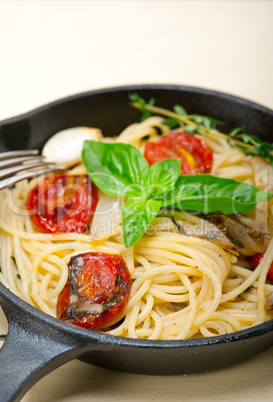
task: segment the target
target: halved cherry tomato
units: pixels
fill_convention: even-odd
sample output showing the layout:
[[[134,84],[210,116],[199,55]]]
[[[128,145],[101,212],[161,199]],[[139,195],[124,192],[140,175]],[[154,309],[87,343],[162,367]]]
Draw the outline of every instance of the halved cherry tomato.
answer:
[[[251,263],[254,269],[258,266],[264,254],[263,253],[259,253],[254,255],[251,257]],[[269,270],[267,275],[267,279],[272,282],[273,282],[273,262],[272,262],[269,268]]]
[[[145,147],[144,155],[150,166],[165,159],[172,158],[181,159],[181,174],[187,174],[210,173],[213,161],[213,151],[204,141],[197,138],[192,134],[185,131],[180,131],[178,132],[172,132],[160,138],[160,140],[156,143],[148,142]]]
[[[88,175],[71,175],[67,173],[63,174],[48,176],[37,184],[29,193],[26,202],[26,208],[28,209],[32,223],[40,231],[48,233],[54,233],[75,232],[79,233],[84,231],[94,212],[97,202],[97,187],[91,183]]]
[[[95,252],[97,253],[85,253],[72,257],[69,264],[69,275],[67,283],[58,297],[57,308],[57,316],[58,318],[71,324],[90,329],[97,329],[110,323],[118,316],[126,305],[128,300],[131,283],[130,275],[127,267],[122,257],[115,255]]]

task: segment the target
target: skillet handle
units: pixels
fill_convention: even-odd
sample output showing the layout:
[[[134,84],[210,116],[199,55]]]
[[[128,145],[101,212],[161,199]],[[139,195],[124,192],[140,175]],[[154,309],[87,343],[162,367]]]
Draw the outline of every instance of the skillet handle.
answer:
[[[75,344],[76,341],[64,331],[61,331],[50,322],[34,319],[27,311],[23,311],[14,306],[6,304],[5,299],[0,298],[2,308],[8,320],[9,326],[8,334],[4,343],[0,351],[0,402],[19,402],[26,392],[39,380],[44,376],[58,367],[71,360],[80,356],[84,351],[85,347]]]

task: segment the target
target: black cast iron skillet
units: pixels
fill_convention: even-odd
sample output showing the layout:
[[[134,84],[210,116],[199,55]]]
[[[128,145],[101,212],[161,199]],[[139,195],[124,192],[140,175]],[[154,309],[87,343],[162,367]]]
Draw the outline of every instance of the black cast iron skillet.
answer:
[[[0,401],[19,401],[29,388],[46,374],[72,359],[77,358],[95,365],[115,370],[141,374],[170,375],[201,372],[230,366],[249,358],[273,345],[273,320],[253,328],[229,335],[203,339],[176,341],[156,341],[125,339],[83,329],[64,323],[41,312],[21,300],[0,284],[0,302],[9,323],[9,331],[5,342],[0,352]],[[116,135],[129,124],[139,120],[139,112],[129,105],[128,95],[133,92],[137,92],[146,99],[155,97],[157,105],[171,109],[175,103],[185,106],[188,112],[211,116],[226,122],[224,130],[228,132],[233,128],[245,124],[247,132],[268,141],[272,141],[273,119],[273,112],[257,104],[232,96],[208,90],[189,87],[166,85],[139,85],[93,91],[69,97],[49,104],[24,115],[0,122],[0,151],[30,148],[41,148],[48,138],[60,130],[75,126],[88,126],[101,128],[104,134],[108,136]]]

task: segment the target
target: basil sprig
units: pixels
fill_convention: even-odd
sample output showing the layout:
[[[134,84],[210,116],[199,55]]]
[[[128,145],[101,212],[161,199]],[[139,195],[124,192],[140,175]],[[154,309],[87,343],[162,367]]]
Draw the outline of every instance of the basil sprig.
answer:
[[[261,191],[248,183],[237,182],[232,179],[220,178],[208,174],[198,175],[181,175],[181,161],[177,159],[166,159],[149,167],[147,162],[138,149],[131,145],[120,143],[110,144],[93,141],[85,141],[82,153],[83,162],[93,182],[106,194],[119,197],[128,197],[122,212],[122,221],[124,242],[126,247],[131,247],[142,237],[151,222],[162,208],[196,211],[206,214],[218,211],[227,215],[235,213],[250,213],[259,202],[273,198],[273,194]]]

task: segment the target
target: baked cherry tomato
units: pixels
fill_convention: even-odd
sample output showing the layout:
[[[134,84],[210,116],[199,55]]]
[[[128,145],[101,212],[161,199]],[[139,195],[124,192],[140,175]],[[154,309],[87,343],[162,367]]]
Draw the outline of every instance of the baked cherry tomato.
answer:
[[[251,257],[251,263],[254,269],[258,266],[264,254],[263,253],[259,253],[254,255]],[[269,270],[267,275],[267,279],[272,282],[273,282],[273,262],[272,262],[269,268]]]
[[[88,175],[71,175],[67,173],[63,174],[47,176],[36,185],[29,193],[26,202],[26,208],[28,209],[32,223],[39,230],[43,232],[51,233],[75,232],[79,233],[84,231],[94,212],[97,202],[97,188],[91,182]]]
[[[131,283],[130,275],[127,267],[122,257],[108,254],[95,252],[96,253],[85,253],[72,257],[68,265],[69,271],[68,281],[59,296],[57,304],[57,317],[62,320],[75,325],[89,329],[97,329],[110,323],[118,316],[126,305],[128,300]]]
[[[197,138],[193,135],[185,131],[181,131],[177,132],[172,132],[160,138],[160,140],[156,143],[148,142],[145,147],[144,155],[150,166],[167,158],[172,158],[181,159],[181,174],[187,174],[210,173],[212,167],[213,157],[213,151],[204,141]]]

